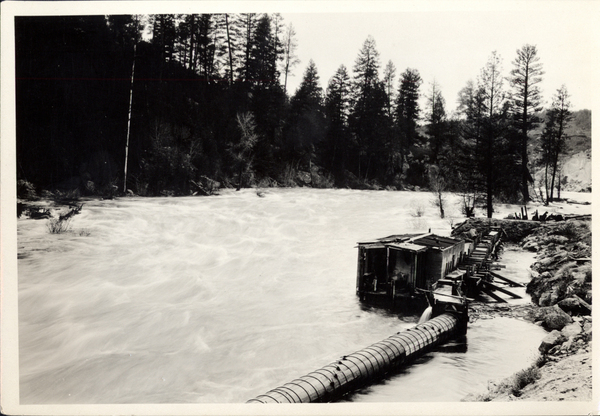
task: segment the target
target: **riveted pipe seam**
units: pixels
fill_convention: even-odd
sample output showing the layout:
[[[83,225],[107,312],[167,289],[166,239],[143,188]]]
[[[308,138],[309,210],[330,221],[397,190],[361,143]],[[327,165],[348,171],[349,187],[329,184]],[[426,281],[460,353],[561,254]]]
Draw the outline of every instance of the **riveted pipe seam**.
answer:
[[[393,361],[393,353],[390,357],[390,351],[389,353],[388,348],[383,348],[385,347],[378,345],[381,343],[378,343],[366,348],[367,349],[372,349],[377,351],[388,365],[392,363]]]
[[[354,365],[358,370],[361,378],[365,376],[369,376],[370,375],[369,368],[363,361],[351,354],[351,355],[346,356],[346,361],[348,361]],[[361,368],[361,365],[364,370],[364,372]]]
[[[380,370],[381,366],[381,364],[378,360],[370,351],[362,350],[359,352],[353,353],[358,357],[362,357],[366,359],[365,364],[366,365],[368,364],[371,369],[371,371],[370,375],[374,374],[375,373]]]
[[[390,357],[389,353],[386,348],[380,346],[378,342],[377,344],[370,345],[372,346],[366,348],[366,350],[372,350],[383,358],[384,362],[388,363],[388,364],[392,362],[392,357]]]
[[[265,403],[278,402],[282,403],[297,402],[324,402],[334,400],[370,382],[375,381],[421,353],[450,338],[462,328],[459,317],[453,314],[446,313],[414,327],[407,331],[400,332],[384,340],[351,354],[344,356],[339,360],[280,387],[272,390],[249,401],[249,403]]]
[[[299,400],[300,400],[300,396],[293,390],[288,388],[288,387],[283,386],[274,390],[278,392],[282,395],[287,399],[289,403],[294,403],[295,401],[294,396]],[[288,393],[288,389],[292,394]]]
[[[394,355],[399,356],[397,355],[402,355],[404,351],[399,348],[393,341],[393,340],[388,339],[386,340],[380,341],[379,345],[380,344],[387,346],[390,349],[395,351]]]

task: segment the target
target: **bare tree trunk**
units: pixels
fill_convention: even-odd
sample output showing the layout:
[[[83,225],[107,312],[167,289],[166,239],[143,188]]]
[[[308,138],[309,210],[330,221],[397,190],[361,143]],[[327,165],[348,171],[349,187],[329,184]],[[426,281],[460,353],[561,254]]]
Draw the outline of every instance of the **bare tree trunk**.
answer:
[[[547,161],[545,164],[545,193],[546,191],[545,200],[545,205],[548,205],[549,201],[549,195],[548,174],[548,170],[549,164]]]
[[[561,175],[561,169],[559,166],[558,173],[557,190],[557,197],[559,201],[561,198],[561,182],[562,184]]]
[[[443,209],[444,204],[443,197],[441,189],[439,190],[438,191],[438,203],[440,210],[440,216],[442,219],[445,218],[444,207]]]
[[[232,51],[230,33],[229,29],[228,14],[225,14],[226,30],[227,35],[228,51],[229,57],[230,75],[230,79],[229,82],[231,86],[233,83],[233,62]]]
[[[552,171],[551,181],[550,194],[549,201],[552,202],[553,200],[555,181],[556,176],[558,161],[558,155],[556,155],[553,162]]]
[[[188,68],[195,72],[195,60],[194,56],[195,48],[194,49],[195,43],[194,34],[196,29],[195,28],[195,16],[193,13],[191,19],[190,36],[190,40],[189,61]]]
[[[132,99],[134,78],[135,68],[135,58],[137,45],[137,41],[134,45],[134,49],[132,69],[130,91],[130,95],[128,116],[127,133],[125,152],[124,177],[124,181],[123,192],[126,193],[127,191],[127,175],[128,153],[130,133],[130,129],[132,110]]]

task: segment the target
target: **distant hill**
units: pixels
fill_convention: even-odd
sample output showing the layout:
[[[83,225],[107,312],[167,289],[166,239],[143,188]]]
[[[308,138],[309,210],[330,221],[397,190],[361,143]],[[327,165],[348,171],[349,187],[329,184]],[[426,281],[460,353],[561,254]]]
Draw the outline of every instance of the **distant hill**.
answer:
[[[562,169],[561,176],[563,179],[562,189],[566,191],[591,191],[591,110],[584,109],[573,113],[573,119],[569,124],[566,132],[568,137],[566,144],[566,151],[561,159]],[[530,160],[534,163],[539,157],[539,141],[543,128],[543,122],[532,134],[532,139],[529,145]],[[540,167],[534,167],[534,175],[536,179],[536,188],[538,187],[537,182],[544,176]],[[545,112],[538,115],[545,120]]]

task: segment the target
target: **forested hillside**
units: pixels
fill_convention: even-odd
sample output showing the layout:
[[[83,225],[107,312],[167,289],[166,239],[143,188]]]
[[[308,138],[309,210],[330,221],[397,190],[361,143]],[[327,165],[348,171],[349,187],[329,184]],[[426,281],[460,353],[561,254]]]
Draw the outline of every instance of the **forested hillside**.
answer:
[[[579,149],[589,135],[589,113],[578,113],[573,122],[565,88],[560,116],[551,117],[551,126],[542,118],[538,86],[543,74],[535,46],[525,45],[517,53],[510,71],[504,74],[500,58],[493,52],[476,80],[466,80],[456,109],[449,109],[437,83],[424,83],[417,68],[397,69],[392,62],[380,63],[375,39],[367,37],[351,69],[341,65],[331,80],[321,80],[314,62],[306,63],[299,89],[287,92],[287,80],[297,64],[295,30],[277,14],[16,17],[17,177],[41,189],[76,190],[81,194],[187,195],[209,193],[216,187],[295,186],[411,189],[415,186],[462,192],[467,206],[480,202],[491,210],[494,200],[528,200],[534,164],[557,168],[551,163],[556,153],[564,154],[564,141]],[[529,160],[539,147],[546,156],[540,160]],[[420,97],[426,97],[426,106],[419,108]]]

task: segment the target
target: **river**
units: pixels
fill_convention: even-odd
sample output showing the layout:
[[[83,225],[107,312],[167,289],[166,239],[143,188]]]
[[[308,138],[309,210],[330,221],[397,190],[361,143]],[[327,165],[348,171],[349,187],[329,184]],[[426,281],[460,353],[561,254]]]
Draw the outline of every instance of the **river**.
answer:
[[[451,224],[460,222],[456,196],[449,195],[446,210],[450,219],[440,219],[428,193],[314,189],[271,189],[261,198],[253,190],[223,191],[220,196],[171,198],[127,198],[85,201],[82,213],[73,218],[71,232],[57,235],[48,233],[45,220],[17,220],[20,387],[21,404],[157,403],[239,403],[416,324],[420,314],[401,316],[361,305],[355,295],[356,241],[406,232],[431,231],[448,235]],[[489,379],[503,378],[530,364],[545,333],[540,327],[516,319],[496,318],[470,323],[465,342],[451,343],[427,354],[401,373],[348,397],[353,401],[457,401],[469,393],[482,391]],[[526,281],[529,258],[514,250],[511,273]],[[505,213],[516,211],[515,206],[500,206]]]

